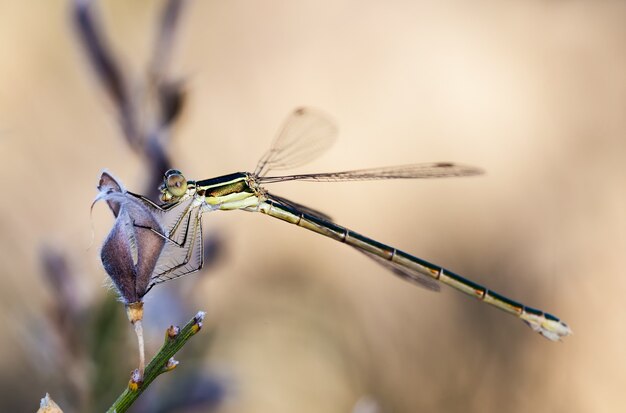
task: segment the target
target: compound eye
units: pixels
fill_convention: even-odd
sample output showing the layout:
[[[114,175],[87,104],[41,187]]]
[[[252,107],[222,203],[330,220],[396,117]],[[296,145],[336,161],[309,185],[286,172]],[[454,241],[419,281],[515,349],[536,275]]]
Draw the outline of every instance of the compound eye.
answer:
[[[171,170],[166,173],[165,180],[166,189],[172,196],[177,198],[182,196],[186,193],[187,189],[187,182],[184,176],[178,171]]]

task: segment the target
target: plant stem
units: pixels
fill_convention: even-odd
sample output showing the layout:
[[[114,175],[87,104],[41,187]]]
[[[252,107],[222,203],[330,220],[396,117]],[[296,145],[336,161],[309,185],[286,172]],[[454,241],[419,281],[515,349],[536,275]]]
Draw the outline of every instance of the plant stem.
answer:
[[[143,378],[145,367],[145,361],[144,340],[143,335],[142,320],[136,320],[134,326],[135,332],[138,340],[139,354],[139,365],[138,369],[140,374],[140,377]]]
[[[163,373],[171,370],[176,367],[177,362],[169,360],[186,344],[188,340],[200,330],[205,313],[199,311],[193,319],[191,319],[179,332],[176,328],[170,327],[167,331],[165,341],[162,347],[145,369],[142,382],[134,382],[135,371],[128,386],[122,393],[109,409],[107,413],[121,413],[126,411],[135,401],[139,396],[151,383],[158,376]]]

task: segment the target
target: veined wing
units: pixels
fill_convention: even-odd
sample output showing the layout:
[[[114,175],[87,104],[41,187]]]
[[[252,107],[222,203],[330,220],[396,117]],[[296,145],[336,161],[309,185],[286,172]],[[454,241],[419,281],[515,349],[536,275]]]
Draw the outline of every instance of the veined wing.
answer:
[[[400,277],[405,279],[417,285],[432,291],[440,291],[440,284],[435,280],[423,274],[401,265],[397,263],[383,258],[365,249],[355,245],[347,244],[349,245]],[[274,195],[270,194],[266,194],[267,198],[280,206],[291,208],[290,214],[297,215],[302,214],[301,219],[311,221],[311,216],[322,222],[317,222],[317,226],[324,226],[323,221],[333,222],[328,216],[318,211]],[[330,223],[335,229],[334,230],[340,233],[356,235],[355,233],[345,228]],[[291,219],[286,221],[294,223]]]
[[[157,218],[161,227],[164,231],[163,236],[172,239],[171,235],[176,231],[177,227],[181,222],[183,217],[188,213],[194,205],[194,198],[190,197],[171,204],[161,205],[157,205],[149,199],[141,195],[127,191],[127,194],[133,196],[141,201],[146,207],[150,209]]]
[[[440,291],[440,284],[435,280],[423,274],[406,267],[400,265],[394,262],[385,259],[368,251],[354,247],[358,251],[362,253],[392,272],[396,275],[414,284],[431,291],[438,292]]]
[[[176,206],[181,210],[168,209],[164,215],[163,225],[167,232],[168,240],[165,244],[156,265],[152,278],[152,284],[156,284],[186,275],[199,270],[203,264],[202,212],[202,206],[193,205],[193,198]],[[179,215],[184,211],[183,216]]]
[[[286,119],[271,147],[264,155],[259,162],[254,173],[255,176],[263,176],[271,170],[288,169],[302,165],[316,158],[331,146],[337,135],[337,128],[327,115],[310,108],[298,108]]]
[[[271,177],[261,177],[256,180],[262,184],[296,180],[307,181],[332,182],[347,181],[373,180],[392,179],[422,179],[452,177],[470,176],[482,174],[482,170],[478,168],[449,162],[436,162],[432,163],[425,163],[388,167],[355,170],[329,173],[301,174]]]

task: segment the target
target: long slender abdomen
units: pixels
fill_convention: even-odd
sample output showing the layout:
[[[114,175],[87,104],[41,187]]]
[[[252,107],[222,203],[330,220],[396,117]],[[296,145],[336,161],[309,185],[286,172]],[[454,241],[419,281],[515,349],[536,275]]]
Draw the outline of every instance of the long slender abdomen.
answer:
[[[304,213],[288,205],[283,204],[270,199],[260,203],[257,208],[260,212],[299,226],[344,243],[361,250],[379,257],[405,269],[427,276],[508,313],[515,315],[527,323],[533,330],[554,341],[571,333],[570,328],[556,317],[542,311],[531,308],[492,291],[472,281],[445,269],[390,246],[381,243],[336,224],[309,214]]]

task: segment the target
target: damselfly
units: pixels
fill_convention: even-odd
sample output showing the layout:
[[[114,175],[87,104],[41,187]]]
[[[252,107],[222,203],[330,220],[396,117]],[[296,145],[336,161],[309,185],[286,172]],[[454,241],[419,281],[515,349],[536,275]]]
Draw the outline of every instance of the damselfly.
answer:
[[[150,204],[160,217],[167,241],[152,278],[152,286],[199,270],[203,265],[202,212],[217,210],[240,210],[260,212],[318,233],[351,246],[406,280],[431,290],[438,291],[440,282],[522,319],[535,331],[554,342],[571,333],[569,327],[554,316],[514,301],[450,271],[336,224],[325,214],[297,203],[272,194],[262,187],[263,184],[291,181],[337,181],[452,177],[476,175],[482,173],[480,169],[448,162],[430,163],[329,173],[268,176],[269,171],[296,167],[314,159],[331,145],[337,133],[335,126],[326,116],[314,110],[300,108],[293,112],[287,119],[269,151],[262,157],[253,173],[241,172],[199,181],[187,180],[178,170],[169,170],[160,189],[164,205],[158,206],[143,198],[145,202]]]

